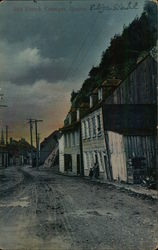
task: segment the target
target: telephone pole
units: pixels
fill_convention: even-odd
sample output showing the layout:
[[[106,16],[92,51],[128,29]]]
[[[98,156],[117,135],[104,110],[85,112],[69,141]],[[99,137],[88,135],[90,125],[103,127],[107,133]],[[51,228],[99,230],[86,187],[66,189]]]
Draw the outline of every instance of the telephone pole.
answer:
[[[31,153],[32,167],[33,165],[33,124],[35,124],[35,132],[36,148],[36,167],[40,166],[39,165],[39,140],[38,127],[38,123],[43,121],[44,120],[34,119],[30,119],[32,118],[28,119],[28,123],[30,124],[30,139],[31,149]]]
[[[39,141],[38,126],[38,122],[42,122],[44,120],[35,120],[35,129],[36,143],[36,167],[40,166],[39,165]]]
[[[8,125],[6,125],[6,146],[8,150]],[[7,149],[6,160],[6,165],[8,168],[9,164],[9,156],[8,151]]]
[[[33,128],[33,124],[34,120],[30,118],[29,120],[28,118],[28,122],[30,126],[30,138],[31,152],[31,164],[33,168],[33,136],[32,132]]]
[[[6,145],[8,145],[8,125],[6,125]]]
[[[2,158],[4,158],[5,159],[3,163],[1,164],[5,164],[3,165],[8,166],[8,148],[6,147],[5,152],[6,153],[0,152],[1,155],[2,153]],[[0,108],[4,108],[8,106],[2,103],[4,99],[4,94],[2,93],[0,93]],[[2,128],[1,137],[1,143],[0,141],[1,144],[5,144],[5,140],[3,130]],[[7,147],[7,142],[6,140],[6,145]],[[0,90],[1,92],[1,87]]]

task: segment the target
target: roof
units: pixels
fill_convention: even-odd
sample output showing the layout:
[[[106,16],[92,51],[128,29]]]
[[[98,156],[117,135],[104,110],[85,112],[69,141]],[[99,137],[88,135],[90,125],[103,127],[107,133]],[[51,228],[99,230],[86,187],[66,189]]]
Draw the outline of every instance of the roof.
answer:
[[[114,90],[115,91],[129,76],[130,75],[136,70],[139,65],[149,57],[150,57],[154,58],[148,53],[142,60],[138,62],[135,68],[131,70],[129,74],[122,80],[118,79],[107,79],[103,82],[101,86],[106,87],[115,87]],[[113,95],[113,93],[110,95],[105,99],[98,103],[93,107],[88,110],[88,111],[82,118],[86,117],[87,115],[93,112],[103,106],[104,102],[105,104],[108,98],[111,98],[109,97]]]
[[[80,125],[80,121],[76,121],[78,122],[74,122],[73,124],[67,125],[61,128],[60,131],[64,132],[71,131],[75,129]]]
[[[114,78],[112,79],[107,79],[100,85],[103,87],[117,87],[121,81],[122,80]]]
[[[44,139],[41,143],[41,145],[47,143],[47,141],[54,138],[55,140],[57,135],[58,138],[59,134],[59,130],[56,130],[52,132],[48,137],[44,138]]]

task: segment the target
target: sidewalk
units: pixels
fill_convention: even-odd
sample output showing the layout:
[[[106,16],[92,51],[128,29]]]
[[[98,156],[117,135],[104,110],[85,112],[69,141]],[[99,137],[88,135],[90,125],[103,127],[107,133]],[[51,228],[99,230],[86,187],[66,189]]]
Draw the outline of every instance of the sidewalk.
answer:
[[[95,180],[90,180],[89,177],[85,177],[75,176],[70,174],[62,173],[60,173],[60,172],[56,174],[59,174],[65,176],[71,177],[75,177],[82,178],[88,181],[94,183],[92,182],[97,183],[105,185],[110,185],[122,191],[126,191],[132,194],[135,194],[136,196],[140,196],[145,199],[146,198],[157,200],[158,200],[158,192],[157,190],[149,189],[140,185],[132,184],[128,184],[115,182],[111,182],[107,180],[105,181],[97,179]]]
[[[142,185],[130,184],[132,185],[119,183],[114,182],[110,183],[112,182],[107,182],[105,183],[110,184],[121,190],[127,190],[127,191],[135,194],[142,197],[146,198],[150,198],[156,200],[158,200],[158,191],[156,190],[149,189],[141,186]]]

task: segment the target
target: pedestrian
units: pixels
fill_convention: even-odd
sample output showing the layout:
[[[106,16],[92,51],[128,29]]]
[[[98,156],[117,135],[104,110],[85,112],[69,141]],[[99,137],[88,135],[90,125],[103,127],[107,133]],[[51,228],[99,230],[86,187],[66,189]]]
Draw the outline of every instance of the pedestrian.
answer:
[[[95,162],[94,167],[93,174],[94,178],[98,179],[99,175],[99,166],[97,162]]]
[[[93,170],[94,169],[90,168],[89,175],[90,179],[92,179],[93,175]]]

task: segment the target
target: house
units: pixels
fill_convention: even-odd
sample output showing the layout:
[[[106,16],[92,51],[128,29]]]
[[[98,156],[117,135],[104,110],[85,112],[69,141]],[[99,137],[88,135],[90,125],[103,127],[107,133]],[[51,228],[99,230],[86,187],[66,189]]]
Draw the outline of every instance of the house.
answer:
[[[123,181],[130,183],[140,183],[145,176],[155,176],[156,164],[156,125],[157,121],[156,102],[156,91],[157,69],[157,63],[153,57],[150,54],[139,62],[134,70],[128,75],[126,79],[122,81],[109,98],[107,98],[103,106],[104,131],[106,140],[106,149],[109,153],[109,165],[112,171],[112,177],[114,180]]]
[[[8,165],[8,148],[6,144],[5,145],[4,132],[2,128],[1,132],[0,145],[0,167],[7,167]]]
[[[8,151],[6,145],[1,144],[0,147],[0,167],[7,167],[8,165]]]
[[[72,108],[68,114],[64,122],[64,126],[61,130],[62,134],[62,136],[59,141],[59,156],[60,168],[60,172],[64,172],[69,173],[75,175],[79,175],[82,173],[81,164],[81,159],[80,130],[80,110],[75,108]]]
[[[19,141],[12,139],[14,138],[10,138],[10,142],[7,144],[8,152],[8,164],[9,166],[13,166],[30,165],[31,161],[31,147],[29,143],[23,138],[22,137]]]
[[[63,128],[61,130],[62,135],[60,139],[59,140],[59,163],[60,172],[64,173],[68,173],[74,175],[83,175],[84,173],[83,165],[82,160],[82,154],[81,133],[81,128],[80,130],[81,124],[81,118],[85,113],[88,107],[88,106],[87,102],[80,104],[77,105],[75,101],[74,101],[70,110],[65,119]]]
[[[65,172],[65,168],[64,155],[64,133],[63,135],[61,131],[61,135],[59,139],[58,138],[59,152],[59,172],[64,173]]]
[[[64,148],[63,146],[64,152],[64,168],[61,164],[61,168],[62,168],[64,172],[70,173],[76,175],[80,175],[81,173],[81,162],[80,143],[80,123],[78,122],[74,123],[76,124],[71,125],[71,124],[63,128],[62,127],[63,139]],[[61,153],[60,151],[59,153]]]
[[[100,86],[92,91],[89,96],[89,109],[86,114],[81,120],[81,128],[82,132],[81,135],[82,147],[83,157],[84,171],[84,175],[87,176],[89,175],[90,168],[92,168],[96,162],[98,163],[99,167],[99,171],[100,179],[112,179],[111,170],[110,168],[107,168],[108,164],[106,163],[110,160],[108,160],[108,153],[106,149],[106,144],[105,140],[103,120],[102,109],[103,101],[105,97],[107,92],[108,87],[108,91],[112,91],[112,89],[116,88],[120,81],[119,79],[109,79],[106,81]]]
[[[60,134],[58,130],[57,130],[52,133],[46,138],[41,142],[40,147],[40,165],[43,165],[45,162],[45,166],[47,165],[51,166],[52,165],[54,160],[56,160],[53,158],[57,156],[52,153],[52,152],[56,152],[54,150],[57,146],[58,148],[58,142],[59,136]],[[48,160],[49,160],[49,164],[48,165]],[[50,156],[51,154],[51,158]],[[48,158],[49,156],[49,159]]]

